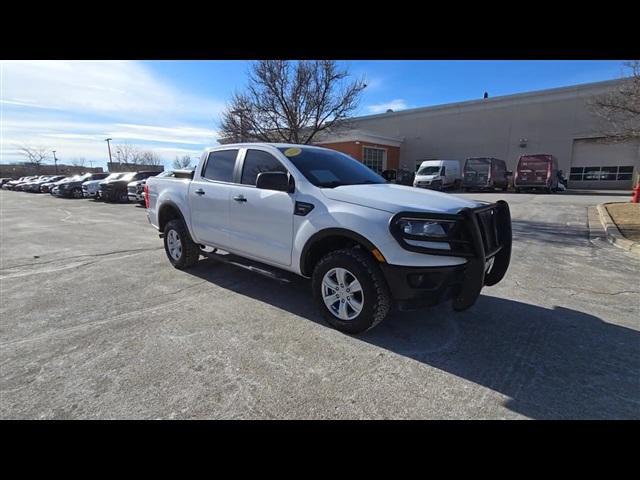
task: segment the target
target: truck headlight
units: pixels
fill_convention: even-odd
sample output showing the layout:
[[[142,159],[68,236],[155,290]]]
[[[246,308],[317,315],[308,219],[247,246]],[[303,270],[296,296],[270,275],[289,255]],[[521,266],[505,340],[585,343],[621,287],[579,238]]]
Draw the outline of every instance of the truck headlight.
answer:
[[[443,238],[447,236],[447,232],[449,224],[446,222],[439,222],[431,220],[422,220],[408,219],[401,218],[397,222],[401,232],[405,235],[410,236],[439,237]]]

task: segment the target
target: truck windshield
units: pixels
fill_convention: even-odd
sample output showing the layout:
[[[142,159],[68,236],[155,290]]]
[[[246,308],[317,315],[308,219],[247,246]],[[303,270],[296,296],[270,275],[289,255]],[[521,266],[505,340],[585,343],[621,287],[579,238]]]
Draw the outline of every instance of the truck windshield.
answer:
[[[340,152],[315,148],[295,147],[279,147],[279,149],[304,176],[310,182],[314,185],[321,188],[332,188],[347,185],[370,184],[380,184],[387,183],[385,179],[360,162]]]
[[[466,161],[464,169],[465,173],[487,173],[489,170],[491,164],[491,160],[487,159],[482,159],[469,159]]]
[[[417,173],[417,175],[435,175],[439,174],[441,167],[439,166],[427,166],[420,168]]]

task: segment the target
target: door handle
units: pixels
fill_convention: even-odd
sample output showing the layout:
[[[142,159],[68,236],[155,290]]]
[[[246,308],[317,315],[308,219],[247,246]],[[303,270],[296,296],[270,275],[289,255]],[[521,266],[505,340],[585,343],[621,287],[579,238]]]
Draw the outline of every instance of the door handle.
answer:
[[[234,197],[233,196],[233,200],[240,202],[246,202],[247,200],[243,195],[239,195]]]
[[[199,190],[195,190],[194,194],[195,193],[199,195],[204,195],[205,193],[206,192],[202,189],[197,189]]]

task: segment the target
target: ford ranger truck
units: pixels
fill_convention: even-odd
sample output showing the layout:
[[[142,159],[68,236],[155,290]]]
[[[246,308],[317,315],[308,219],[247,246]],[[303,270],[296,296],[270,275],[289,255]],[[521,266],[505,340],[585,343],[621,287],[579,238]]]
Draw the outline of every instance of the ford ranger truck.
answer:
[[[251,143],[220,146],[205,150],[195,170],[181,177],[150,177],[145,184],[145,198],[149,222],[159,230],[169,262],[178,270],[195,266],[201,256],[214,258],[220,249],[247,262],[251,270],[273,274],[284,271],[311,279],[312,294],[326,321],[337,330],[353,334],[366,331],[383,321],[393,303],[403,310],[432,306],[451,298],[453,310],[462,311],[472,306],[485,285],[494,285],[503,278],[509,266],[512,240],[510,211],[506,201],[491,203],[472,201],[444,193],[388,183],[383,178],[355,159],[334,150],[305,145]]]

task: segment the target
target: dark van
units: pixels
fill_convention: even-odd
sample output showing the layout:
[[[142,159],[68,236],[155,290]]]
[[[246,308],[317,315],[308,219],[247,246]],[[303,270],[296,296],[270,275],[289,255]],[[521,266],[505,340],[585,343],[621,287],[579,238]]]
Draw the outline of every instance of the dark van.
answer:
[[[513,181],[516,192],[528,190],[541,190],[548,193],[555,192],[558,187],[558,163],[555,156],[548,154],[536,154],[534,155],[522,155],[519,159]]]
[[[492,190],[499,189],[506,192],[508,186],[508,176],[512,172],[508,172],[504,161],[496,158],[486,157],[474,157],[472,158],[467,158],[464,165],[462,181],[462,185],[463,191],[476,190]]]

